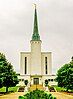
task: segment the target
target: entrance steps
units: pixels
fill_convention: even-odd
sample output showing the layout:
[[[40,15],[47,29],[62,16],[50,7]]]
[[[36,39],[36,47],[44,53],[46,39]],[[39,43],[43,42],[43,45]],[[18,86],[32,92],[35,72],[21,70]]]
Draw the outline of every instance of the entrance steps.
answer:
[[[18,90],[18,92],[24,92],[24,90],[25,86],[21,86]]]
[[[36,88],[39,90],[44,90],[43,86],[40,84],[36,85],[32,85],[29,87],[29,91],[32,90],[36,90]]]

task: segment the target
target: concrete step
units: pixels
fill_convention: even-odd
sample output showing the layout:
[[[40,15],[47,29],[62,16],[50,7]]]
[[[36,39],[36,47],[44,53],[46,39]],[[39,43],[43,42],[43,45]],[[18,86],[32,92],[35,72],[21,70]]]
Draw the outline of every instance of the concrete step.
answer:
[[[23,86],[19,88],[18,91],[19,92],[24,92],[24,90],[25,86]]]
[[[31,85],[31,88],[30,86],[29,91],[32,90],[36,90],[37,87],[39,90],[44,90],[43,86],[41,85]]]

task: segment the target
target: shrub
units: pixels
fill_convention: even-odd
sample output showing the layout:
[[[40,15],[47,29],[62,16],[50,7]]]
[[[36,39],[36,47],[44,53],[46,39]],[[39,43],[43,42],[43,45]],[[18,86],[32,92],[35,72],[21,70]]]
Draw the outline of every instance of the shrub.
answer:
[[[24,82],[27,87],[28,81],[29,80],[25,80]]]
[[[24,99],[24,96],[19,96],[19,99]]]
[[[24,90],[25,86],[21,86],[18,91],[19,92],[24,92]]]
[[[55,96],[53,99],[57,99]]]
[[[54,87],[50,86],[49,87],[49,91],[51,92],[55,92],[55,91]]]
[[[37,89],[33,91],[31,91],[23,96],[19,96],[19,99],[56,99],[56,97],[53,97],[52,94],[48,94],[43,91],[41,91]]]
[[[48,80],[46,78],[45,83],[46,87],[48,84]]]

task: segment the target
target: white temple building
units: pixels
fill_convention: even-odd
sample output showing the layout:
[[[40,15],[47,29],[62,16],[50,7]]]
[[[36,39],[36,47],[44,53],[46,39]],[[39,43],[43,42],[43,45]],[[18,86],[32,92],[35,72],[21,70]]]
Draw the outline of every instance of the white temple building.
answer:
[[[38,29],[38,25],[37,14],[37,10],[35,5],[34,21],[34,26],[33,30],[32,39],[30,40],[31,50],[30,52],[20,52],[20,74],[19,79],[23,80],[21,81],[26,80],[30,81],[29,82],[29,83],[34,84],[36,84],[37,81],[37,84],[42,84],[44,83],[46,79],[52,82],[54,82],[54,80],[55,76],[52,76],[52,52],[45,52],[41,51],[41,48],[42,40],[40,40],[40,37]]]

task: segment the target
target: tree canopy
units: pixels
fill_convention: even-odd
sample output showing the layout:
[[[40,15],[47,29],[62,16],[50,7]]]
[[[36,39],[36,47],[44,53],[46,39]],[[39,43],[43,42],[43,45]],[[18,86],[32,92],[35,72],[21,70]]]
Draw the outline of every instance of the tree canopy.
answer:
[[[67,92],[70,88],[72,91],[73,87],[73,58],[72,56],[72,61],[70,63],[66,64],[59,69],[57,73],[57,76],[56,81],[58,82],[58,86],[61,87],[63,87],[67,89]]]
[[[6,87],[6,91],[8,91],[8,88],[11,87],[16,86],[17,82],[18,84],[18,79],[16,73],[13,68],[13,65],[10,65],[12,64],[8,62],[4,54],[0,53],[0,87],[6,86],[4,87]]]

